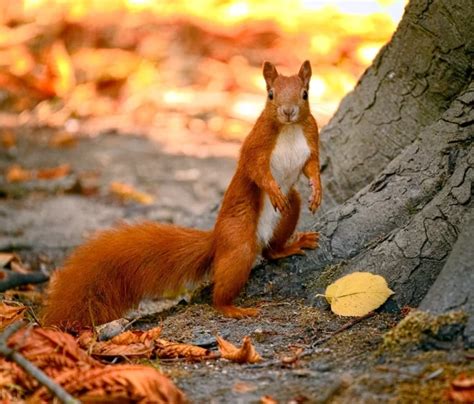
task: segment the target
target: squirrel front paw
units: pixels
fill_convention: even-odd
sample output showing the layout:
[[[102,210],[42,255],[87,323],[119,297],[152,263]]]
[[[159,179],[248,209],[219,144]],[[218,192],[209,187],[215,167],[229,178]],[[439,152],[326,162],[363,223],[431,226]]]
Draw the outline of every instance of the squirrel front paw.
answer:
[[[312,179],[308,182],[312,190],[312,193],[309,202],[309,209],[313,215],[319,206],[320,206],[322,198],[322,192],[320,179]]]
[[[289,201],[287,197],[285,196],[276,182],[273,182],[270,186],[268,192],[269,197],[273,207],[281,213],[285,212],[289,207]]]

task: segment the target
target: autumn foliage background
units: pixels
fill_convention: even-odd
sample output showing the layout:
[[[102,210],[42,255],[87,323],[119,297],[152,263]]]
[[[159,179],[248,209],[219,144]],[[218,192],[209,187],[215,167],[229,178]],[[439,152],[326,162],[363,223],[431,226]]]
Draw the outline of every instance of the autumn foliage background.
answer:
[[[246,1],[238,0],[173,1],[133,0],[102,1],[96,0],[25,0],[17,2],[1,1],[0,6],[0,126],[5,128],[19,125],[50,126],[69,133],[95,136],[104,131],[116,130],[122,133],[144,134],[163,143],[170,151],[203,156],[210,154],[236,155],[238,148],[229,146],[227,142],[240,141],[245,137],[263,105],[265,88],[261,73],[262,62],[267,59],[278,65],[283,73],[294,73],[304,59],[312,60],[314,74],[311,85],[310,100],[320,125],[327,123],[343,96],[352,89],[381,46],[389,40],[403,11],[404,0],[345,1],[307,0]],[[5,133],[3,143],[10,142]]]

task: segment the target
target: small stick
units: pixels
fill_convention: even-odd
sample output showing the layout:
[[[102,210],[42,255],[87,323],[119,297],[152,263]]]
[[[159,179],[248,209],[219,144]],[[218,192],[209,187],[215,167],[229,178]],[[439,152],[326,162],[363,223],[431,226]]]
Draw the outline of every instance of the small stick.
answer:
[[[366,319],[373,317],[377,313],[373,312],[369,312],[369,313],[363,316],[355,318],[355,319],[345,324],[338,329],[326,336],[319,339],[315,341],[311,344],[311,348],[305,350],[300,356],[300,358],[311,355],[315,352],[315,348],[331,339],[336,335],[342,332],[351,328],[355,325]]]
[[[359,317],[356,318],[351,321],[348,322],[342,326],[338,329],[328,335],[317,340],[312,343],[310,349],[303,352],[302,356],[310,355],[312,353],[306,353],[306,351],[309,351],[314,350],[315,347],[322,344],[326,342],[336,335],[342,332],[351,328],[355,325],[366,319],[373,317],[376,313],[374,312],[369,312],[369,313],[363,316]]]
[[[9,347],[8,347],[7,342],[8,338],[26,324],[22,321],[18,321],[7,327],[0,335],[0,354],[13,361],[25,370],[24,371],[50,390],[62,403],[71,404],[80,404],[80,401],[76,399],[68,393],[59,385],[46,375],[44,372],[29,361],[22,355]]]
[[[377,313],[371,312],[363,316],[357,318],[345,324],[338,329],[328,335],[317,340],[312,343],[310,348],[304,350],[298,357],[298,359],[308,356],[312,355],[316,351],[316,347],[326,342],[336,335],[342,332],[351,328],[355,325],[366,319],[373,317]],[[273,360],[268,362],[254,365],[250,365],[249,368],[264,368],[269,367],[275,365],[285,365],[279,360]]]
[[[3,276],[0,282],[0,293],[18,286],[29,284],[35,284],[44,282],[49,279],[48,275],[41,272],[21,273],[14,272],[10,270],[6,269],[0,269],[0,272]]]

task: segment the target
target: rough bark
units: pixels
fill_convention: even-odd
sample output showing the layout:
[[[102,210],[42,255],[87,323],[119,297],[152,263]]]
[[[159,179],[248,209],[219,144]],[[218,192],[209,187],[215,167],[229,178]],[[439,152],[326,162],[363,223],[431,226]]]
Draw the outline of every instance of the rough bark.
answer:
[[[471,211],[464,225],[456,243],[440,274],[426,296],[421,303],[420,308],[426,310],[437,313],[453,310],[464,310],[470,313],[474,313],[474,250],[473,246],[474,234],[474,211]],[[474,316],[470,316],[465,331],[466,336],[470,346],[474,347]]]
[[[382,49],[372,65],[361,78],[354,91],[344,99],[334,117],[322,132],[322,143],[326,201],[343,202],[366,185],[396,156],[420,134],[422,128],[438,120],[454,99],[468,86],[472,79],[474,44],[474,9],[470,0],[443,1],[439,0],[411,0],[406,9],[405,14],[391,42]]]

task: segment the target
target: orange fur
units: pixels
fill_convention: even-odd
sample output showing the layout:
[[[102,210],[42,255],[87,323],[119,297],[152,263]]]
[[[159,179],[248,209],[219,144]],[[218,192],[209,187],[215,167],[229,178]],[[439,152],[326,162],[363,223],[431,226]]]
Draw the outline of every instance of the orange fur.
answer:
[[[79,326],[103,323],[119,317],[145,297],[156,297],[173,290],[179,290],[183,285],[197,283],[212,271],[214,284],[213,303],[224,315],[237,318],[256,315],[258,310],[233,306],[233,302],[247,281],[252,266],[258,254],[263,252],[264,256],[275,259],[294,254],[303,254],[302,248],[317,248],[318,234],[313,232],[293,234],[299,217],[300,199],[293,187],[285,195],[272,174],[272,154],[280,132],[290,119],[302,128],[310,153],[301,170],[308,178],[313,191],[309,207],[313,213],[321,202],[321,185],[319,173],[319,138],[317,124],[310,112],[308,100],[302,94],[309,89],[311,69],[308,61],[303,64],[298,75],[288,77],[278,74],[274,66],[267,62],[264,65],[264,75],[270,96],[263,111],[242,147],[237,169],[226,192],[214,229],[209,231],[204,231],[150,223],[122,226],[116,229],[103,232],[73,252],[63,268],[55,274],[51,283],[47,303],[42,315],[44,325]],[[268,245],[262,245],[257,236],[257,227],[263,208],[265,194],[269,197],[272,205],[282,213]],[[293,109],[299,111],[295,116]]]

